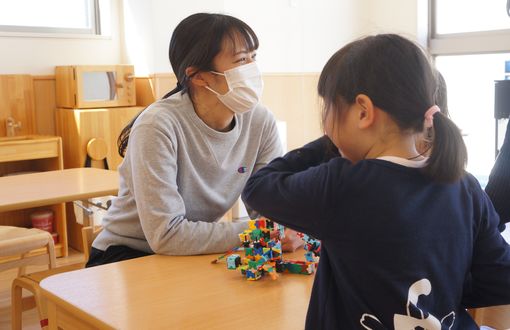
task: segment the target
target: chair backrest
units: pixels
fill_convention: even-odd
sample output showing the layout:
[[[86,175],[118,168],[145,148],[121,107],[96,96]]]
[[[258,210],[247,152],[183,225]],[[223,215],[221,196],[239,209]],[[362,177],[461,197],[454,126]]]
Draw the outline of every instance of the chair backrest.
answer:
[[[51,269],[56,267],[56,261],[53,238],[48,232],[33,228],[29,229],[25,228],[9,226],[0,226],[0,271],[15,268],[19,268],[18,275],[20,276],[25,274],[25,267],[29,265],[47,265]],[[38,249],[45,249],[41,251],[33,252]]]
[[[88,226],[82,228],[82,244],[85,258],[85,262],[87,262],[90,256],[90,252],[93,241],[102,230],[103,228],[100,226]]]

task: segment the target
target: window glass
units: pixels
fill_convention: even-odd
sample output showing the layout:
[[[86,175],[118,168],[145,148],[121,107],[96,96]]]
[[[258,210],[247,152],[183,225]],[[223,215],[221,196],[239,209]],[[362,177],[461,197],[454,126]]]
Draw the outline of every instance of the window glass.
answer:
[[[510,53],[504,54],[489,54],[442,56],[436,56],[436,67],[443,75],[447,83],[449,112],[454,122],[461,128],[468,151],[468,171],[475,175],[484,187],[494,162],[496,147],[494,109],[494,80],[505,80],[505,62],[510,60]],[[504,122],[500,122],[499,128],[500,142],[505,129]]]
[[[18,0],[14,1],[0,0],[0,29],[6,31],[55,32],[55,29],[68,29],[64,32],[81,32],[89,31],[94,34],[95,29],[95,10],[94,8],[95,2],[92,0]]]
[[[437,34],[461,33],[510,29],[510,18],[506,12],[507,0],[448,0],[444,1],[436,0],[434,2],[436,12],[435,19],[436,24],[435,29]]]

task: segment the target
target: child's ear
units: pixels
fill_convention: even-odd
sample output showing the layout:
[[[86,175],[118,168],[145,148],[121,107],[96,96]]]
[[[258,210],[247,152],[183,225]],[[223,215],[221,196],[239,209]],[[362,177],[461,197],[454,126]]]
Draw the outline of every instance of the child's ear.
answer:
[[[373,123],[375,118],[375,109],[374,105],[371,100],[368,96],[363,94],[358,94],[355,99],[355,103],[357,106],[359,115],[358,128],[362,129],[370,127]]]
[[[203,78],[202,72],[198,71],[197,68],[193,67],[188,67],[185,69],[185,73],[187,77],[190,77],[190,81],[193,85],[198,86],[208,86],[208,82]]]

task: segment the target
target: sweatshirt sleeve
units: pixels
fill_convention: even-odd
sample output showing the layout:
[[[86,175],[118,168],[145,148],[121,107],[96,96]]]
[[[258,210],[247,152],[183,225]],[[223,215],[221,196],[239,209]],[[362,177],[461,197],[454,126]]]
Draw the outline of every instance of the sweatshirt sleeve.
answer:
[[[261,141],[260,150],[257,156],[254,167],[253,172],[254,173],[274,159],[283,155],[283,150],[277,127],[276,122],[273,116],[269,113],[270,116],[266,126],[262,134],[263,135]]]
[[[472,308],[506,304],[510,304],[510,247],[501,235],[497,227],[499,222],[499,218],[486,194],[480,191],[480,208],[481,220],[478,227],[474,243],[472,265],[470,275],[469,286],[464,295],[463,303],[466,308]]]
[[[246,222],[207,222],[186,218],[185,202],[179,192],[179,187],[177,181],[177,172],[176,147],[172,142],[171,138],[153,126],[139,125],[132,131],[129,143],[130,149],[128,153],[132,176],[131,186],[132,192],[135,197],[138,213],[143,231],[150,248],[157,254],[174,255],[191,255],[223,252],[239,244],[238,234],[248,227]]]
[[[323,238],[320,224],[318,219],[324,219],[330,203],[329,196],[333,196],[331,182],[338,182],[331,176],[338,175],[338,168],[349,162],[337,156],[331,157],[325,152],[330,140],[326,137],[322,137],[299,149],[289,152],[283,157],[275,159],[271,163],[254,174],[249,180],[243,192],[243,198],[251,208],[256,210],[266,217],[299,231],[308,233],[319,239]],[[324,163],[330,158],[337,158],[337,162]]]

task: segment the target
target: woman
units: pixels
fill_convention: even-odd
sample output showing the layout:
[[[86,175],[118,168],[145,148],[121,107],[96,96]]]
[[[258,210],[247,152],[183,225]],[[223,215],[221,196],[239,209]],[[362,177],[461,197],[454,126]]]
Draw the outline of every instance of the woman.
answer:
[[[217,222],[235,202],[251,173],[283,153],[273,115],[259,103],[263,85],[255,59],[259,41],[250,26],[229,15],[198,13],[188,17],[178,24],[172,35],[169,50],[169,59],[178,80],[177,87],[145,110],[122,132],[119,141],[119,151],[126,156],[119,169],[120,191],[103,220],[104,229],[94,242],[87,267],[151,254],[188,255],[223,252],[239,244],[238,234],[248,227],[245,222]]]

